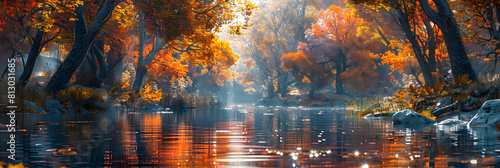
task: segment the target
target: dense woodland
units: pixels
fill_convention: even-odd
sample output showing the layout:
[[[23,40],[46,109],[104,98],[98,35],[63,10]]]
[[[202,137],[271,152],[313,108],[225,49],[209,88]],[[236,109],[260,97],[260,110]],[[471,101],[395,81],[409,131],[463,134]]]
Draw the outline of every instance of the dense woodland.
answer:
[[[172,108],[213,106],[229,103],[253,103],[259,99],[268,102],[275,100],[300,105],[326,105],[345,100],[353,105],[359,100],[373,102],[389,101],[392,108],[418,108],[422,105],[432,106],[433,102],[449,96],[456,100],[464,101],[468,97],[498,83],[500,44],[500,2],[492,0],[282,0],[34,0],[0,0],[0,50],[3,85],[7,85],[9,71],[7,59],[15,59],[15,76],[19,102],[23,99],[47,110],[47,101],[57,100],[67,108],[93,110],[93,104],[121,102],[124,106],[143,106],[153,103]],[[498,98],[498,94],[488,99]]]

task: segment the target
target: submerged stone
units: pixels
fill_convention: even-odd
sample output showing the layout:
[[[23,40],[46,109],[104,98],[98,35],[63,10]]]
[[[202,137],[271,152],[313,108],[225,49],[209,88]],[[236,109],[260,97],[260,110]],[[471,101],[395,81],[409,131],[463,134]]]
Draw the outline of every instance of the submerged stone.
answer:
[[[407,128],[422,127],[430,126],[435,124],[435,121],[420,114],[412,110],[408,109],[405,110],[396,112],[395,112],[392,117],[393,123],[394,125],[403,126]]]
[[[22,101],[26,104],[24,105],[33,112],[37,113],[46,114],[46,112],[40,107],[26,100],[24,100]]]
[[[460,120],[456,119],[448,119],[444,120],[438,123],[438,125],[464,125],[468,123],[465,121]]]
[[[393,113],[394,112],[381,112],[383,113],[379,113],[369,114],[363,117],[363,118],[368,120],[377,119],[381,119],[388,118],[392,117]]]
[[[468,127],[480,127],[484,126],[489,127],[496,127],[500,121],[500,99],[496,99],[494,100],[490,100],[485,102],[476,115],[472,118],[468,124]]]
[[[158,111],[163,109],[163,107],[162,107],[157,104],[152,103],[152,104],[147,105],[142,107],[142,110],[151,111]]]
[[[256,106],[267,105],[267,100],[263,99],[259,99],[261,100],[257,100],[254,104]]]

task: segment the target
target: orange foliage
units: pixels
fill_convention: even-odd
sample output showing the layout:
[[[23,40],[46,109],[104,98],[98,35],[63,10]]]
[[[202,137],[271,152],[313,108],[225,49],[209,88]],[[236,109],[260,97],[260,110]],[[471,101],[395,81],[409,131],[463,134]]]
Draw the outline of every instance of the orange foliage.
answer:
[[[354,11],[350,8],[343,8],[339,6],[333,5],[326,10],[321,9],[317,16],[319,18],[318,22],[313,24],[311,29],[305,32],[308,36],[312,36],[319,37],[325,40],[335,41],[339,47],[347,47],[346,42],[356,34],[357,26],[361,23],[361,19],[356,17]]]
[[[357,65],[348,68],[344,73],[343,71],[341,76],[344,81],[349,84],[348,87],[353,89],[357,92],[362,93],[366,93],[373,88],[378,78],[379,74],[375,70],[376,67],[374,67],[375,64],[373,60],[376,56],[365,51],[358,51],[353,53],[351,57],[352,61],[352,64]]]
[[[158,58],[153,61],[149,66],[148,64],[148,71],[150,75],[155,78],[167,80],[170,76],[174,79],[176,79],[181,78],[185,76],[188,70],[187,66],[186,65],[182,65],[179,61],[172,57],[168,52],[163,50],[158,53]]]
[[[283,55],[281,59],[282,63],[281,67],[282,67],[284,71],[288,72],[289,71],[295,72],[294,77],[296,79],[302,79],[301,82],[306,84],[310,84],[310,88],[321,88],[325,86],[327,82],[331,80],[332,74],[329,67],[323,64],[318,64],[320,57],[314,55],[308,54],[307,56],[304,52],[300,51],[293,53],[287,53]]]
[[[216,41],[210,43],[210,45],[206,47],[206,50],[201,50],[189,53],[184,53],[180,60],[191,65],[189,72],[192,74],[190,75],[194,80],[194,78],[203,77],[205,84],[209,83],[218,85],[219,86],[223,86],[225,81],[232,80],[235,75],[230,68],[234,65],[239,58],[239,56],[233,52],[230,46],[229,42],[216,40]],[[200,72],[196,71],[200,68]]]
[[[355,14],[355,10],[349,7],[343,7],[332,5],[326,10],[322,10],[317,14],[318,21],[312,25],[311,29],[306,30],[306,35],[309,41],[309,46],[321,46],[319,47],[308,47],[304,44],[300,44],[298,48],[302,48],[319,56],[322,58],[311,62],[323,62],[329,69],[334,70],[338,78],[335,82],[336,87],[342,87],[343,81],[348,82],[353,91],[362,92],[367,92],[375,83],[379,74],[374,71],[376,67],[373,60],[377,58],[371,52],[372,50],[376,51],[380,50],[380,44],[370,39],[374,35],[361,31],[364,26],[361,26],[364,21]],[[313,68],[318,66],[316,63]]]
[[[402,73],[408,71],[409,68],[413,66],[418,66],[418,62],[417,61],[413,55],[413,50],[410,44],[408,43],[409,44],[405,44],[402,48],[398,48],[398,54],[397,54],[390,50],[386,52],[382,55],[382,63],[385,64],[389,64],[391,68],[392,71],[396,71],[396,70]]]

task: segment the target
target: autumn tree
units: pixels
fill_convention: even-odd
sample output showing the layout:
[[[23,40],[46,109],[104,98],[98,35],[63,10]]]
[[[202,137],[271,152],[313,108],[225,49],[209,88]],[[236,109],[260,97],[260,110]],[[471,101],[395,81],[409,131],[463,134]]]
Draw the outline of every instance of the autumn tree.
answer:
[[[290,78],[289,73],[282,69],[281,62],[282,56],[286,53],[292,53],[297,51],[298,42],[304,42],[306,41],[304,32],[313,22],[316,5],[315,1],[305,0],[289,0],[285,1],[264,1],[260,4],[260,8],[255,13],[252,18],[252,23],[254,24],[245,39],[246,43],[241,47],[244,48],[244,57],[251,58],[255,61],[255,68],[253,71],[257,73],[247,73],[241,74],[242,79],[250,79],[244,75],[259,76],[251,79],[257,80],[253,83],[261,83],[260,88],[265,91],[266,98],[274,98],[278,92],[283,98],[287,94],[290,83]]]
[[[492,58],[494,63],[494,71],[498,63],[500,51],[500,27],[497,26],[500,24],[500,2],[493,0],[464,0],[460,2],[467,7],[464,10],[460,15],[464,15],[465,18],[467,18],[465,23],[467,28],[471,31],[471,36],[465,39],[475,42],[478,42],[481,47],[480,56],[487,57],[483,60],[488,61]]]
[[[272,56],[268,55],[265,51],[269,51],[267,49],[272,46],[272,41],[265,37],[264,33],[252,28],[249,39],[245,40],[248,43],[244,45],[244,55],[248,56],[253,65],[249,66],[249,71],[244,73],[240,74],[241,84],[246,85],[253,83],[257,84],[261,89],[265,90],[266,97],[270,99],[275,97],[275,86],[276,76],[279,74],[274,72],[278,62],[274,60]]]
[[[281,65],[286,72],[290,72],[294,73],[294,78],[301,81],[301,82],[309,85],[310,89],[309,94],[309,98],[313,99],[315,98],[314,94],[315,90],[326,86],[331,79],[332,75],[330,67],[326,66],[325,64],[321,64],[321,56],[316,55],[312,52],[304,51],[299,51],[294,53],[287,53],[283,55],[282,60],[282,65]],[[308,52],[310,54],[305,54],[304,52]]]
[[[448,53],[450,61],[452,72],[454,76],[461,76],[465,74],[469,76],[472,81],[478,82],[478,79],[467,56],[467,54],[461,38],[460,30],[449,3],[445,0],[432,0],[436,9],[433,9],[430,5],[427,0],[419,0],[420,3],[423,9],[423,10],[433,23],[437,24],[441,31],[443,35]]]
[[[118,2],[114,0],[106,0],[99,3],[100,7],[93,20],[90,26],[87,29],[87,25],[85,17],[85,13],[86,7],[90,1],[76,7],[74,13],[75,13],[73,25],[74,31],[74,41],[73,46],[71,50],[63,63],[59,67],[53,76],[47,84],[46,89],[49,93],[54,94],[65,87],[86,56],[88,50],[91,46],[100,29],[106,22],[110,18],[111,14]]]
[[[32,10],[36,4],[36,2],[25,3],[10,1],[1,1],[2,5],[0,7],[1,12],[0,15],[0,52],[5,53],[11,53],[7,58],[13,58],[18,57],[22,58],[24,63],[23,54],[30,50],[30,46],[27,40],[27,34],[33,29],[30,25],[26,23],[24,18],[29,17],[31,18],[31,14],[28,13],[34,13]],[[7,71],[7,65],[2,74],[2,80]]]
[[[416,59],[420,68],[419,72],[415,73],[415,71],[407,72],[414,75],[416,80],[421,72],[425,82],[418,82],[421,84],[425,84],[429,86],[433,86],[435,82],[435,74],[443,76],[449,75],[446,68],[453,62],[450,58],[447,48],[446,40],[441,29],[438,25],[433,23],[432,19],[428,17],[421,6],[419,1],[415,0],[409,1],[398,1],[394,0],[388,1],[361,1],[353,0],[354,4],[358,4],[361,3],[371,8],[371,10],[363,10],[369,13],[385,13],[386,11],[390,13],[390,17],[394,18],[400,30],[404,32],[406,40],[394,43],[393,40],[389,40],[390,45],[393,49],[392,54],[399,55],[401,60],[405,58],[409,55],[402,55],[397,52],[406,48],[412,50],[413,55]],[[406,43],[412,44],[410,48],[408,48]],[[387,59],[391,57],[383,57]],[[384,29],[387,30],[392,31],[389,29]]]
[[[9,26],[5,30],[16,32],[19,32],[16,37],[11,40],[11,48],[14,52],[12,53],[23,53],[18,50],[19,42],[27,43],[30,47],[26,62],[23,60],[24,71],[19,79],[19,83],[23,88],[30,78],[35,65],[35,63],[40,53],[47,43],[52,42],[57,37],[60,32],[65,30],[69,27],[68,23],[75,8],[79,5],[83,4],[83,1],[69,1],[57,0],[41,1],[32,0],[28,1],[4,1],[3,3],[2,26]],[[26,41],[23,37],[24,37],[28,40]]]
[[[417,1],[404,1],[392,0],[387,2],[359,1],[354,0],[354,4],[363,3],[376,10],[382,10],[380,6],[387,6],[389,11],[399,27],[404,33],[413,50],[413,54],[417,61],[424,79],[426,85],[433,86],[434,84],[434,78],[431,74],[436,73],[436,36],[438,31],[435,27],[418,6]],[[390,44],[394,47],[398,45],[400,49],[405,49],[404,43]],[[420,76],[414,71],[410,72],[414,74],[416,79]]]
[[[372,35],[371,40],[378,42],[382,44],[380,52],[386,52],[391,51],[397,53],[399,49],[403,46],[408,43],[404,34],[399,27],[393,27],[398,24],[396,20],[392,19],[377,19],[380,18],[394,18],[388,10],[382,9],[376,10],[363,5],[358,5],[354,6],[357,15],[364,20],[363,25],[359,31],[368,33]],[[382,56],[379,55],[379,59],[375,62],[378,64],[377,68],[382,78],[385,77],[392,78],[396,79],[399,85],[404,85],[403,79],[405,71],[398,71],[388,67],[393,65],[381,63],[383,62]],[[414,63],[416,69],[419,69],[418,63]],[[390,82],[385,82],[383,83],[387,84]],[[386,76],[386,74],[390,76]]]
[[[214,61],[209,66],[202,66],[202,64],[191,64],[194,66],[190,66],[190,70],[188,74],[192,80],[191,91],[195,91],[196,90],[203,94],[204,93],[211,94],[220,93],[220,90],[224,85],[226,81],[230,81],[234,76],[233,72],[230,68],[234,65],[239,58],[239,56],[232,51],[229,43],[224,41],[213,42],[211,47],[213,50],[209,52],[213,52],[212,60]],[[185,57],[180,59],[183,61],[187,58],[193,58],[191,57]],[[198,60],[199,59],[194,60],[188,62],[190,62]]]
[[[361,75],[362,77],[371,78],[378,76],[378,74],[370,72],[374,66],[366,66],[374,63],[373,62],[370,53],[370,46],[374,45],[368,37],[364,37],[358,36],[358,28],[361,24],[362,20],[356,16],[352,8],[343,8],[339,6],[333,5],[326,10],[322,10],[317,14],[318,21],[311,26],[313,27],[305,32],[310,42],[310,46],[323,47],[323,55],[322,64],[327,64],[333,70],[336,77],[335,82],[336,89],[338,94],[345,94],[344,86],[343,86],[345,78],[342,75],[349,75],[348,70],[358,71],[356,75]],[[368,64],[357,64],[362,62],[363,58]],[[361,55],[367,57],[360,57]],[[355,72],[350,75],[356,74]]]
[[[123,71],[122,62],[126,55],[133,51],[133,45],[134,37],[129,37],[136,23],[132,18],[136,15],[131,6],[121,2],[121,4],[117,5],[110,18],[106,24],[104,25],[87,53],[86,58],[78,70],[75,83],[79,85],[90,87],[100,87],[105,81],[109,84],[117,82],[116,76]],[[89,14],[85,16],[88,18],[93,15]],[[88,12],[92,14],[96,12]]]
[[[215,33],[221,32],[224,25],[228,25],[230,33],[239,34],[241,30],[248,26],[246,22],[242,23],[238,23],[234,21],[237,14],[244,16],[252,14],[248,11],[255,7],[247,1],[197,1],[187,0],[185,1],[155,1],[154,3],[150,1],[136,1],[139,12],[139,27],[138,31],[140,40],[138,57],[138,61],[136,69],[136,76],[132,87],[134,91],[138,92],[141,88],[148,70],[147,67],[152,62],[159,51],[168,48],[182,53],[183,57],[191,64],[197,64],[205,66],[210,66],[215,63],[214,59],[216,51],[224,48],[211,48],[220,40]],[[144,47],[148,39],[152,39],[153,48],[146,54],[144,51]],[[152,34],[152,38],[147,37],[148,32]]]

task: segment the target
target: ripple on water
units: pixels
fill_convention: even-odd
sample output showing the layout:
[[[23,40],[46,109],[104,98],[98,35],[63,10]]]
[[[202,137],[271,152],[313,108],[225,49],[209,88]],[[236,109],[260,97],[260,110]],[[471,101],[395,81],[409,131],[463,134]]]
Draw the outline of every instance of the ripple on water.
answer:
[[[190,109],[183,112],[165,111],[151,112],[131,111],[109,111],[105,113],[89,114],[55,114],[26,116],[24,123],[26,130],[17,134],[20,138],[16,143],[19,160],[25,159],[24,165],[37,166],[74,166],[100,167],[104,166],[123,167],[263,167],[405,167],[428,167],[469,166],[473,165],[478,167],[498,165],[500,150],[500,135],[492,128],[476,127],[469,129],[461,125],[449,124],[440,124],[416,130],[404,128],[395,129],[391,120],[369,120],[353,117],[347,117],[344,112],[337,109],[298,107],[287,108],[279,107],[257,107],[237,105],[223,108]],[[6,159],[6,145],[1,145],[0,150],[2,159]],[[0,137],[6,139],[8,135],[2,126]],[[4,117],[0,121],[5,124]]]

